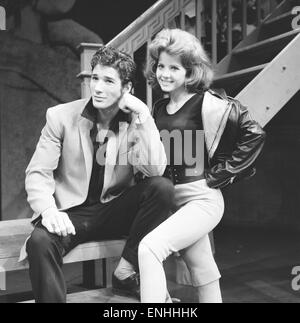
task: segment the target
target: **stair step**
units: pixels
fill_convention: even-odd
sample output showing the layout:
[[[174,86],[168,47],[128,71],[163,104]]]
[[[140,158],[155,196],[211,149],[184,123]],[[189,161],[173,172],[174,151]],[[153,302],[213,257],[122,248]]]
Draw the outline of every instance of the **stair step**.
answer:
[[[238,78],[242,78],[247,77],[253,74],[258,73],[268,65],[269,64],[263,64],[249,68],[244,69],[230,73],[225,74],[221,76],[215,78],[215,82],[221,82],[235,80]]]
[[[273,52],[275,48],[278,51],[284,48],[296,35],[300,33],[300,29],[297,29],[268,39],[256,43],[242,48],[237,49],[233,51],[234,55],[252,55],[258,53],[256,52],[261,52],[271,48]]]
[[[244,69],[230,73],[228,73],[218,77],[219,76],[216,77],[213,83],[213,87],[218,88],[223,88],[226,92],[229,95],[234,97],[235,96],[257,75],[269,64],[262,64],[256,66]]]
[[[276,17],[271,18],[264,22],[264,25],[270,25],[274,23],[276,23],[276,24],[280,21],[282,20],[293,16],[291,11],[288,12],[284,13]]]
[[[111,288],[101,288],[103,289],[92,290],[80,292],[69,294],[67,296],[67,303],[140,303],[137,299],[129,297],[121,296],[117,295],[112,292]],[[34,303],[34,299],[29,301],[21,302],[23,303]]]
[[[300,35],[300,29],[293,31],[262,41],[258,42],[254,44],[241,48],[239,48],[233,51],[232,61],[235,64],[231,64],[230,70],[227,72],[234,72],[241,69],[245,69],[268,63],[274,59],[299,33]]]
[[[258,41],[264,40],[273,37],[289,32],[293,30],[292,25],[292,21],[294,17],[294,15],[292,15],[292,11],[291,10],[288,12],[286,12],[276,17],[270,19],[264,22],[262,26],[261,30],[259,34]]]

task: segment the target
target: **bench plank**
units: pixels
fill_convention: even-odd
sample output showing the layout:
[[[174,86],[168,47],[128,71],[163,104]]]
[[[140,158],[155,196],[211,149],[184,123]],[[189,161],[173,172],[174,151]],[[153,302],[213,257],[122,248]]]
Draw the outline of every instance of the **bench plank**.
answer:
[[[5,273],[9,271],[28,269],[28,262],[18,262],[20,250],[26,239],[33,229],[30,219],[21,219],[17,220],[0,221],[0,290],[6,290],[6,277]],[[120,257],[124,248],[125,240],[107,240],[105,241],[93,241],[79,245],[68,253],[63,260],[64,263],[69,263],[111,258]]]
[[[6,237],[12,237],[16,235],[23,235],[25,236],[29,234],[32,230],[31,219],[16,219],[18,220],[14,220],[0,221],[0,236],[1,240]]]
[[[75,262],[92,260],[110,258],[117,257],[121,256],[125,243],[125,240],[109,240],[107,241],[91,242],[79,245],[67,254],[63,259],[64,263],[71,263]],[[25,262],[18,262],[20,249],[25,240],[25,239],[15,241],[10,241],[6,244],[0,244],[0,271],[10,271],[24,269],[28,268],[28,264]],[[9,248],[13,249],[11,253]]]
[[[19,254],[20,250],[26,239],[32,230],[32,226],[30,223],[30,219],[22,219],[18,220],[0,221],[0,267],[3,271],[7,271],[27,268],[27,264],[18,263]],[[82,244],[78,246],[68,253],[64,258],[64,263],[68,263],[115,257],[119,257],[121,254],[125,244],[125,240],[107,240],[105,241],[94,241]]]

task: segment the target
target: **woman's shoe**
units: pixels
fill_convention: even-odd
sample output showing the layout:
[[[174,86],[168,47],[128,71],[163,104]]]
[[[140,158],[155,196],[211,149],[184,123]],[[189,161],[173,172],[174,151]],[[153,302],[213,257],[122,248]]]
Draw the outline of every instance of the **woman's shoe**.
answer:
[[[118,279],[113,272],[112,277],[112,291],[116,294],[118,294],[124,296],[131,296],[139,300],[140,300],[140,287],[139,276],[136,272],[127,278],[123,280]]]

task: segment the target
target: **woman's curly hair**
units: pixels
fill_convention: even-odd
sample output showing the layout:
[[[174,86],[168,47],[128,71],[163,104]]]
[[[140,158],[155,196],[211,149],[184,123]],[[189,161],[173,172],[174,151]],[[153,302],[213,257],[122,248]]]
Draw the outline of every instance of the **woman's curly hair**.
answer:
[[[187,70],[186,83],[186,87],[189,92],[193,92],[198,89],[205,90],[211,85],[214,75],[211,62],[208,56],[200,42],[195,36],[185,31],[178,29],[163,29],[155,38],[150,45],[149,50],[150,55],[145,75],[150,85],[155,88],[159,87],[156,76],[156,72],[160,55],[163,51],[170,55],[180,56],[179,57],[183,66]]]

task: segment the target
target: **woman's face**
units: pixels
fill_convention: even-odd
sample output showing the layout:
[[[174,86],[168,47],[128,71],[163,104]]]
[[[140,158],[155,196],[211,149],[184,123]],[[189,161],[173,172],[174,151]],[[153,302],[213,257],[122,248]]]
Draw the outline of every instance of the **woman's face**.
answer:
[[[185,84],[186,77],[187,71],[183,66],[179,57],[174,55],[170,55],[163,51],[160,55],[157,68],[156,73],[157,80],[163,92],[171,94],[177,92],[186,91]]]

